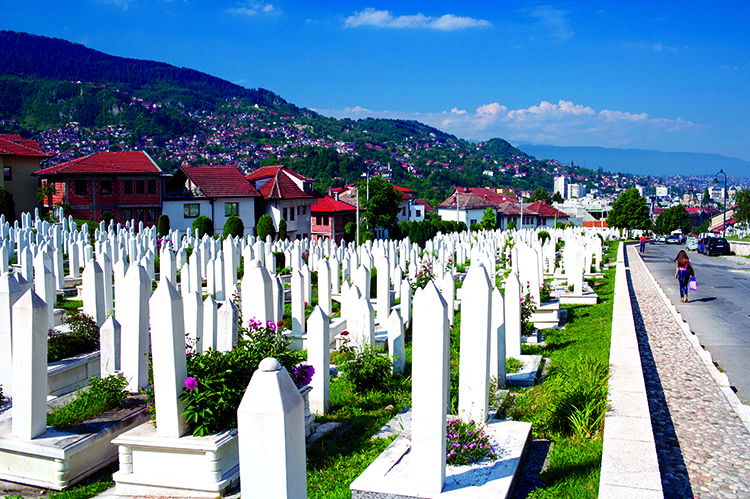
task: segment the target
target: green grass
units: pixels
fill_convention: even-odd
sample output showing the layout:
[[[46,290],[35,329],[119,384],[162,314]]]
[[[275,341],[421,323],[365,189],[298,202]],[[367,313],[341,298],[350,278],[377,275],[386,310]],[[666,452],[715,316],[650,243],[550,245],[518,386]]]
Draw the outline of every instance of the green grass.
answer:
[[[516,358],[508,357],[506,360],[506,374],[518,373],[523,366],[523,362]]]
[[[61,492],[49,494],[46,499],[87,499],[95,496],[110,488],[114,487],[116,483],[112,480],[112,476],[110,472],[103,480],[85,484]]]
[[[563,497],[582,498],[597,496],[601,462],[603,418],[606,408],[607,378],[615,268],[605,271],[605,278],[593,283],[601,302],[593,306],[568,306],[568,322],[563,330],[547,330],[546,345],[524,345],[524,353],[540,354],[550,360],[550,368],[542,383],[529,389],[517,392],[506,401],[505,414],[513,419],[533,422],[532,430],[534,438],[546,438],[552,441],[548,469],[540,475],[545,486],[532,492],[531,498]],[[606,255],[614,259],[617,243],[611,245]]]
[[[58,298],[56,305],[56,309],[57,308],[65,309],[66,316],[72,315],[79,312],[82,308],[83,304],[82,300],[76,300],[62,297],[64,298]]]
[[[108,411],[122,406],[128,394],[123,390],[127,383],[126,379],[115,376],[109,376],[105,378],[92,378],[89,387],[78,391],[74,399],[62,406],[51,410],[47,415],[47,424],[52,427],[65,428],[78,424],[98,416]]]

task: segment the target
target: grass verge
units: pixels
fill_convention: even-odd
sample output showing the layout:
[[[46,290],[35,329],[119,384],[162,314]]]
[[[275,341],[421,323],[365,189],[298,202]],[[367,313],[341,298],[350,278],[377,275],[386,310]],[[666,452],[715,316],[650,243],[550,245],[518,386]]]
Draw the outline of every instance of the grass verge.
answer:
[[[601,462],[603,418],[606,411],[607,383],[615,267],[606,270],[604,278],[595,283],[600,302],[594,306],[568,306],[568,322],[564,329],[546,331],[546,345],[524,345],[524,353],[540,354],[551,360],[548,374],[538,386],[515,392],[507,399],[505,414],[512,419],[532,422],[533,438],[546,438],[552,441],[548,469],[540,476],[546,487],[532,491],[529,497],[535,498],[560,497],[580,498],[597,497]],[[613,260],[616,254],[617,244],[612,242],[606,256]]]
[[[105,378],[92,377],[89,387],[79,390],[73,400],[59,408],[52,409],[47,415],[47,425],[62,428],[73,426],[98,416],[108,411],[121,407],[128,395],[123,390],[127,383],[126,379],[116,376],[109,376]]]

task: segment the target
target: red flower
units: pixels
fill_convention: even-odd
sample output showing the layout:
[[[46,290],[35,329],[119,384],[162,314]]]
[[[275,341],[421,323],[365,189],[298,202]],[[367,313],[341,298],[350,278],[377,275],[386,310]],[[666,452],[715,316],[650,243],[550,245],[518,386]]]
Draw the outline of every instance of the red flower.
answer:
[[[304,303],[305,308],[306,307],[308,306],[308,302],[306,300]]]
[[[283,324],[283,321],[278,321],[277,324],[278,327],[283,326],[284,322]]]
[[[345,330],[340,333],[341,336],[345,336],[349,335],[349,332],[346,330]]]

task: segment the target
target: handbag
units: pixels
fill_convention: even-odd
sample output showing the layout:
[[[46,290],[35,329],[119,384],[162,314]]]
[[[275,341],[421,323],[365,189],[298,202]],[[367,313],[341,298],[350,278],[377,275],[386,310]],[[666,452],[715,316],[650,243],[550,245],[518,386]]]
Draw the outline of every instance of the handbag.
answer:
[[[693,276],[694,277],[690,277],[690,279],[688,285],[689,290],[696,291],[698,290],[698,287],[696,278]]]

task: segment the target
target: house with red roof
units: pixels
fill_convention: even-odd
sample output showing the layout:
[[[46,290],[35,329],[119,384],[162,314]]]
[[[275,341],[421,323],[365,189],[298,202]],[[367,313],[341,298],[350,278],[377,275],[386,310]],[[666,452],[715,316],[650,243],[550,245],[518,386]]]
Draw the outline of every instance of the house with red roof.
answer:
[[[161,213],[162,197],[162,188],[161,184],[163,172],[145,151],[119,151],[94,153],[59,164],[47,167],[34,172],[35,176],[42,179],[42,183],[54,184],[56,192],[51,200],[53,205],[60,203],[69,207],[74,218],[84,220],[101,221],[107,214],[117,223],[122,223],[132,220],[142,221],[147,225],[154,225]],[[44,200],[45,206],[49,206],[49,200]]]
[[[356,206],[335,199],[329,196],[323,196],[316,201],[311,207],[312,218],[311,219],[311,238],[314,240],[330,238],[334,240],[337,244],[342,240],[345,227],[349,222],[356,223]]]
[[[3,174],[0,180],[0,185],[12,195],[15,206],[16,218],[19,218],[22,212],[33,212],[37,205],[37,189],[39,185],[39,181],[32,173],[40,169],[40,160],[49,156],[43,152],[36,141],[23,139],[20,135],[8,134],[0,134],[0,164]]]
[[[507,202],[503,203],[498,207],[497,212],[498,228],[505,230],[510,222],[514,222],[516,228],[521,229],[531,229],[545,227],[553,228],[556,222],[564,223],[568,221],[569,216],[565,213],[542,201],[536,201],[532,203],[521,203]]]
[[[452,195],[438,205],[438,213],[443,220],[464,222],[468,227],[481,221],[486,209],[491,208],[495,213],[499,228],[505,230],[512,220],[517,228],[553,227],[556,221],[566,222],[568,218],[567,214],[541,201],[530,203],[520,203],[515,196],[494,191],[488,188],[456,187]]]
[[[425,200],[420,198],[416,198],[410,208],[410,215],[409,219],[412,221],[423,221],[426,217],[427,213],[433,212],[437,211]]]
[[[183,231],[191,229],[194,220],[199,216],[207,216],[212,220],[215,233],[222,233],[225,222],[230,216],[237,216],[242,219],[246,235],[254,235],[256,220],[256,201],[262,196],[237,168],[230,166],[190,166],[181,168],[164,183],[163,213],[169,215],[171,228]]]
[[[316,201],[319,196],[313,189],[314,179],[305,177],[283,165],[262,166],[245,177],[260,194],[256,208],[258,216],[265,213],[270,215],[277,231],[281,218],[287,221],[287,234],[289,239],[296,239],[309,238],[311,234],[311,207]]]

